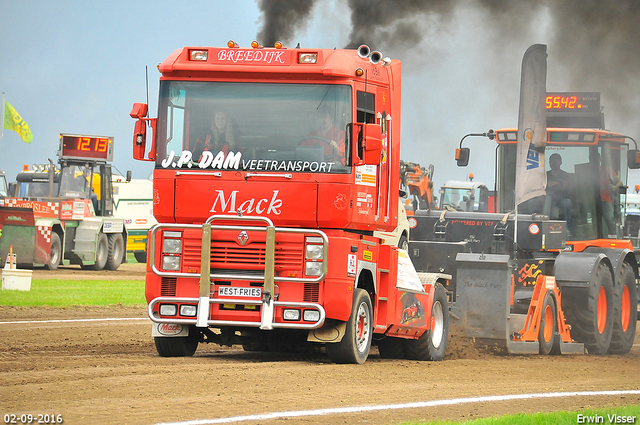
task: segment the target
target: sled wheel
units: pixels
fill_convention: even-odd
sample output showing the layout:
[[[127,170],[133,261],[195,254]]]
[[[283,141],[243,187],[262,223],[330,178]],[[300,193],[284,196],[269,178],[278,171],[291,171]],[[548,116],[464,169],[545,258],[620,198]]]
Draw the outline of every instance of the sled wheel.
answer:
[[[138,263],[146,263],[147,256],[147,252],[145,251],[143,252],[135,252],[134,255],[135,258]]]
[[[614,291],[614,303],[613,322],[612,337],[608,353],[622,355],[628,353],[631,349],[633,345],[636,329],[637,293],[637,288],[635,284],[635,275],[631,265],[627,263],[623,263],[619,275],[619,283]]]
[[[599,263],[593,282],[588,288],[566,288],[563,294],[562,301],[567,321],[571,326],[571,335],[573,339],[584,344],[590,354],[606,354],[611,341],[613,316],[613,277],[608,267],[603,263]]]
[[[445,289],[439,282],[434,286],[435,292],[431,312],[431,325],[430,330],[425,331],[419,339],[415,340],[405,340],[404,348],[407,358],[415,360],[439,361],[443,359],[445,355],[448,336],[448,303]]]
[[[62,247],[59,235],[52,231],[51,240],[51,246],[49,260],[47,264],[46,263],[46,268],[50,270],[54,270],[58,268],[62,255]]]
[[[185,337],[153,337],[158,354],[162,357],[182,357],[193,356],[197,348],[199,341],[199,334],[192,326],[190,329],[189,335]]]
[[[111,270],[117,270],[120,265],[121,265],[124,251],[124,246],[123,237],[121,233],[113,233],[108,235],[108,251],[106,264],[104,269]]]
[[[377,342],[379,352],[381,358],[388,359],[403,359],[406,357],[405,354],[403,340],[398,338],[392,337],[386,337]]]
[[[557,332],[557,323],[556,319],[557,315],[557,311],[553,295],[548,290],[543,302],[539,331],[538,333],[539,347],[539,353],[545,355],[549,355],[552,351],[555,339],[555,335]]]
[[[371,301],[369,295],[364,289],[356,288],[354,294],[352,311],[347,323],[345,334],[340,342],[336,343],[330,343],[326,345],[326,351],[331,361],[338,363],[361,364],[365,362],[368,356],[373,334],[373,313]]]

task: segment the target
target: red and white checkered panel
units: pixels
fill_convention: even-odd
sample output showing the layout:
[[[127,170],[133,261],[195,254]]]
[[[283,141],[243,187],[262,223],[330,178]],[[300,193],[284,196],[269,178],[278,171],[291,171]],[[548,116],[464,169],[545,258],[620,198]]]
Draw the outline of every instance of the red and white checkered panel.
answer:
[[[46,226],[37,225],[36,228],[36,232],[39,237],[40,237],[50,245],[51,241],[52,227]]]

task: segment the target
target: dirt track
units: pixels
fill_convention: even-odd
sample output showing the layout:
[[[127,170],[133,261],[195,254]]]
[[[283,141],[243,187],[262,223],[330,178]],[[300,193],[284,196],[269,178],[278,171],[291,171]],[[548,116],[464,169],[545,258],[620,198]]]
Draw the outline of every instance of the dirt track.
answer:
[[[375,351],[362,366],[330,364],[323,352],[301,356],[288,354],[244,353],[240,347],[226,348],[202,344],[193,358],[159,358],[156,353],[144,307],[73,308],[69,309],[0,307],[0,322],[27,320],[129,318],[136,320],[0,324],[0,339],[3,348],[0,354],[0,414],[61,414],[67,424],[149,424],[200,419],[210,419],[276,412],[397,404],[480,396],[560,392],[640,389],[640,335],[631,352],[624,356],[504,356],[478,350],[462,341],[451,339],[447,357],[442,363],[382,360]],[[313,424],[342,423],[393,424],[408,420],[465,419],[510,413],[562,410],[581,410],[593,407],[640,404],[640,395],[572,397],[467,403],[436,407],[407,408],[282,419],[267,419],[241,422],[252,424]],[[106,274],[115,280],[141,278],[141,265],[124,265],[120,270]],[[104,273],[86,272],[70,268],[54,272],[56,278],[106,278]]]

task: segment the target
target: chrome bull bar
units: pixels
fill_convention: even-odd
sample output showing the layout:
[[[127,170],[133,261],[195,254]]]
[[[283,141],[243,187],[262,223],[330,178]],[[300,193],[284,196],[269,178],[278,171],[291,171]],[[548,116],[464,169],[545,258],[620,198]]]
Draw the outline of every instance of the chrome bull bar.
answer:
[[[323,306],[314,303],[274,301],[275,282],[319,283],[325,278],[328,268],[328,238],[324,232],[314,229],[276,228],[270,219],[263,217],[224,215],[212,215],[201,225],[179,224],[157,224],[151,228],[148,240],[149,256],[153,273],[162,277],[176,277],[199,278],[199,298],[157,297],[149,305],[148,310],[151,320],[158,323],[174,323],[193,324],[197,327],[207,327],[211,325],[228,325],[257,326],[264,330],[270,330],[275,327],[284,328],[313,329],[321,326],[326,318]],[[264,275],[211,273],[210,252],[212,230],[266,231],[265,250],[265,264]],[[276,233],[295,233],[313,235],[323,239],[323,267],[320,275],[314,278],[302,278],[276,277],[274,272],[275,264],[275,245]],[[200,273],[181,273],[161,271],[155,265],[156,236],[159,231],[167,229],[202,229],[202,237]],[[262,300],[239,300],[211,298],[210,293],[211,280],[263,280]],[[211,303],[220,304],[261,305],[261,322],[227,321],[209,320]],[[160,319],[154,315],[152,309],[159,301],[174,302],[197,302],[197,313],[195,319]],[[316,308],[321,315],[317,322],[307,324],[295,323],[274,323],[275,306]],[[215,220],[263,222],[266,226],[218,225],[212,224]]]

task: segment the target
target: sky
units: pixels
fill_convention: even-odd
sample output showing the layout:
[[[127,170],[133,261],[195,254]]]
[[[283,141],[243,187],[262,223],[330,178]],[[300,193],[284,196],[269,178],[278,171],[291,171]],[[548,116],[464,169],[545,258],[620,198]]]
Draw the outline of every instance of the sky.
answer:
[[[600,91],[606,127],[640,141],[640,5],[637,1],[559,0],[522,1],[514,0],[233,0],[172,0],[95,2],[83,0],[0,0],[0,92],[29,125],[34,137],[31,144],[23,143],[15,131],[4,130],[0,143],[0,169],[4,169],[10,182],[25,164],[55,162],[60,133],[84,134],[115,137],[114,165],[122,174],[131,169],[134,178],[148,178],[153,164],[132,160],[133,119],[129,115],[134,102],[149,102],[150,116],[156,117],[159,75],[156,66],[174,51],[185,46],[224,46],[230,39],[247,48],[255,38],[267,47],[277,39],[292,47],[345,48],[365,44],[403,63],[401,159],[425,166],[434,165],[434,185],[436,190],[448,180],[465,180],[469,172],[493,189],[495,143],[485,138],[466,138],[463,145],[472,149],[469,166],[457,168],[453,154],[464,135],[517,125],[521,62],[525,51],[531,44],[547,44],[547,91]],[[640,184],[640,172],[632,171],[628,185]]]

